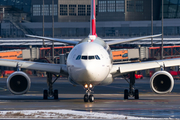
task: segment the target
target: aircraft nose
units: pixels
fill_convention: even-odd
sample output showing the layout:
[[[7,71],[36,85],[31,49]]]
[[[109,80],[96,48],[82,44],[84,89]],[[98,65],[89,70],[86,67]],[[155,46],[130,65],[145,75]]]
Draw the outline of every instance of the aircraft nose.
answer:
[[[93,65],[85,65],[83,69],[82,70],[83,75],[82,73],[82,75],[85,80],[92,81],[96,79],[95,77],[96,77],[95,67],[94,69]]]
[[[84,72],[89,76],[93,75],[94,69],[92,66],[88,65],[87,64],[84,68]]]

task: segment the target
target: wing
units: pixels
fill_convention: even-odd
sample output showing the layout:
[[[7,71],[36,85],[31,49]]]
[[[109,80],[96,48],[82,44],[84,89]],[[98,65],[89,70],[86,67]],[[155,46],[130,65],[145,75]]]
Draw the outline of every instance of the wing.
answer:
[[[112,73],[115,77],[115,75],[119,75],[123,73],[126,73],[134,71],[149,69],[156,68],[160,68],[161,66],[164,67],[176,66],[180,65],[180,58],[175,58],[177,59],[171,59],[159,60],[155,61],[141,62],[137,63],[123,64],[113,65],[113,67],[111,71],[111,75]]]
[[[38,36],[30,35],[26,34],[26,36],[34,38],[36,38],[48,40],[58,42],[65,43],[73,45],[75,45],[79,43],[78,41],[74,41],[66,40],[55,38],[46,37]]]
[[[62,64],[58,64],[44,63],[36,62],[24,61],[12,60],[4,59],[0,59],[0,66],[12,67],[16,67],[19,66],[20,68],[24,68],[28,69],[37,70],[49,72],[59,74],[68,75],[68,73],[66,65]]]
[[[140,37],[132,38],[119,40],[110,41],[106,42],[108,45],[120,44],[121,43],[130,42],[134,41],[148,38],[161,36],[163,34],[156,34],[158,35],[153,35]]]

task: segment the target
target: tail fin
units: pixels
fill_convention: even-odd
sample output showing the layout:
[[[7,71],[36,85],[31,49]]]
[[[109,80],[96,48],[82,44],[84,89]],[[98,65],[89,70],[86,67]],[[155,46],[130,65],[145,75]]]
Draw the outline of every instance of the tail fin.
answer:
[[[91,11],[90,24],[90,36],[94,38],[95,37],[96,38],[97,37],[96,30],[96,5],[95,0],[91,0]]]

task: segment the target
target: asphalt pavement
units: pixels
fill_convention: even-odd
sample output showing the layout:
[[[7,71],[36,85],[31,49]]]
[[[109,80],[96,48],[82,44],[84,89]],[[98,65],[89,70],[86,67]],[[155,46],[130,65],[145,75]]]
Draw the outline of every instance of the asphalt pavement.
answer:
[[[116,78],[113,83],[107,86],[96,86],[94,89],[94,94],[95,100],[93,103],[87,102],[89,103],[84,103],[83,98],[85,91],[82,86],[74,86],[70,84],[66,78],[59,78],[54,85],[54,89],[58,89],[59,93],[59,99],[55,100],[51,98],[47,100],[43,100],[43,89],[47,89],[46,78],[32,76],[31,78],[32,82],[30,91],[26,94],[22,95],[12,95],[7,88],[6,81],[5,77],[0,79],[0,111],[15,110],[56,110],[62,109],[80,111],[94,112],[103,113],[123,115],[139,117],[156,118],[180,118],[180,81],[175,79],[175,85],[172,93],[160,95],[156,94],[151,91],[149,82],[149,78],[140,79],[136,80],[136,84],[135,89],[139,89],[140,95],[140,100],[134,100],[134,98],[130,98],[129,100],[123,100],[123,93],[124,89],[128,89],[128,83],[124,79],[120,78]]]

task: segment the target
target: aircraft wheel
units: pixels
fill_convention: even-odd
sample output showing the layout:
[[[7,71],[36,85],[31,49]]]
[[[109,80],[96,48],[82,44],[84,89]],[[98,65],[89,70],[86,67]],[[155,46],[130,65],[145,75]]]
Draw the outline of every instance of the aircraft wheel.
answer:
[[[126,88],[124,91],[124,98],[125,100],[128,99],[128,90]]]
[[[54,99],[58,99],[58,90],[56,90],[58,89],[54,90]]]
[[[94,102],[94,96],[92,95],[89,96],[89,101],[92,102]]]
[[[84,95],[84,102],[88,102],[88,95]]]
[[[48,92],[49,91],[45,90],[43,92],[43,99],[48,99]]]
[[[137,88],[135,91],[135,96],[134,94],[135,99],[139,99],[139,92]]]

